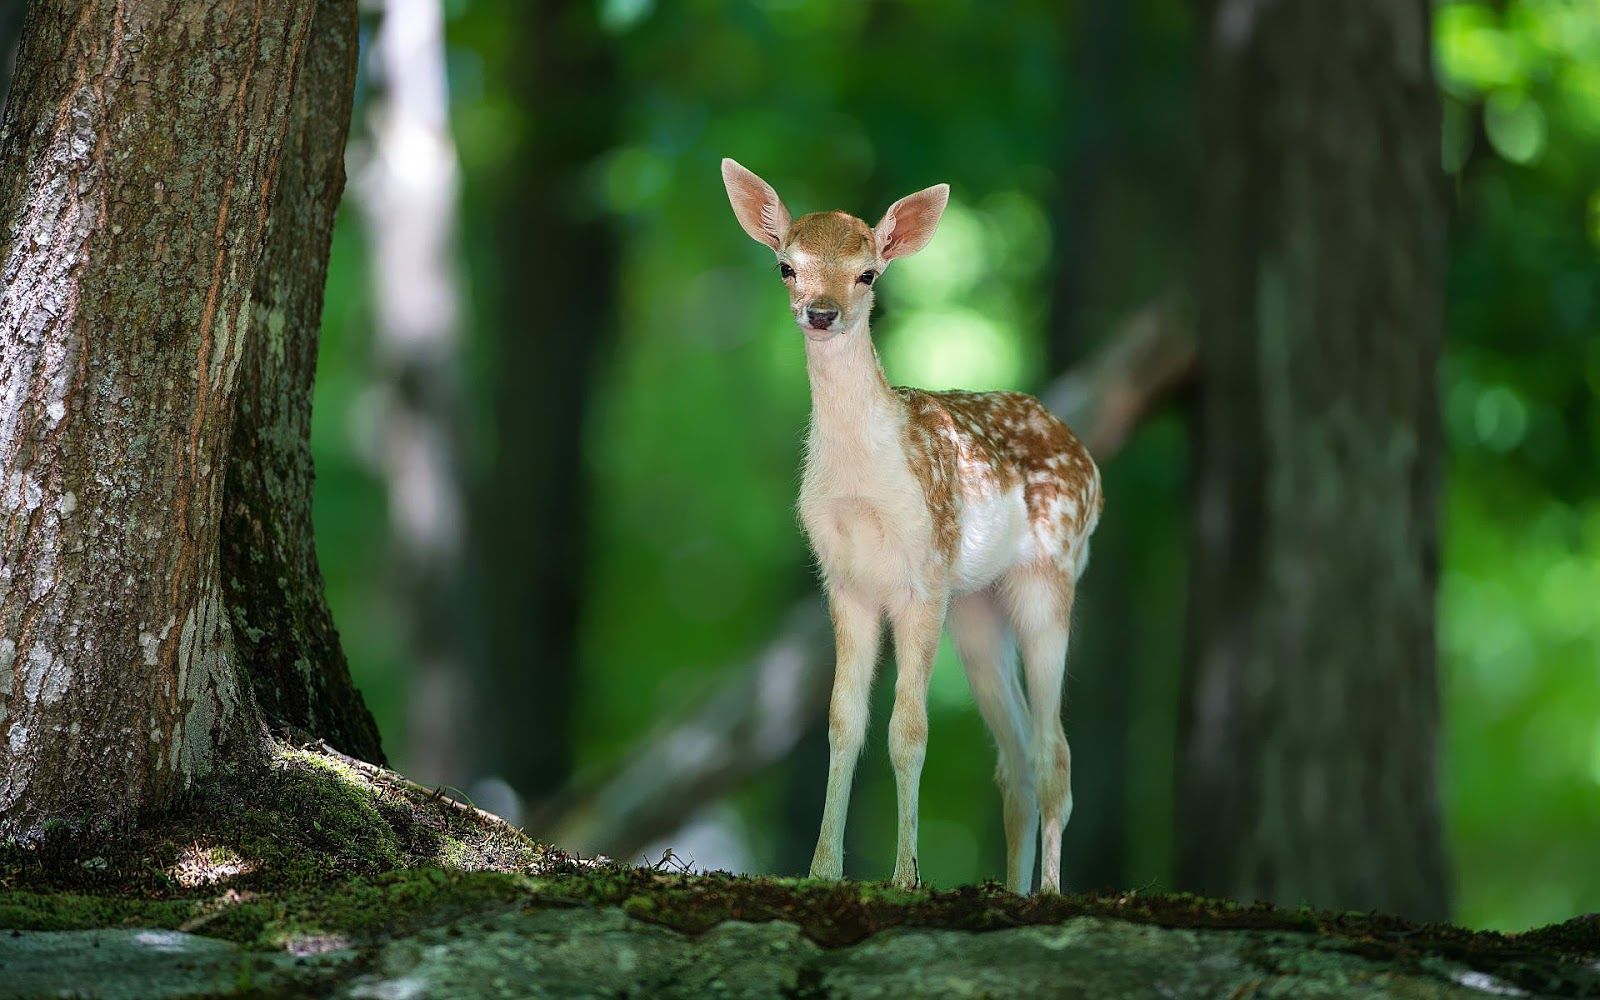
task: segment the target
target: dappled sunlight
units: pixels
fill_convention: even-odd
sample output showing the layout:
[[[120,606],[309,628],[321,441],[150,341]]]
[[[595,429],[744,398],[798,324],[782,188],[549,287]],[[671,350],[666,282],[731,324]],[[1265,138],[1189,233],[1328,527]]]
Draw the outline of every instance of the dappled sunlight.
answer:
[[[916,256],[893,264],[886,272],[885,287],[894,289],[889,294],[896,303],[907,306],[928,305],[965,301],[979,282],[992,274],[992,265],[988,258],[992,251],[981,221],[972,210],[953,196],[939,222],[936,238]],[[869,224],[876,224],[876,218],[868,218]]]
[[[1600,767],[1600,629],[1594,596],[1600,593],[1600,507],[1594,499],[1593,408],[1600,389],[1594,250],[1600,240],[1600,193],[1593,167],[1600,152],[1600,3],[1595,0],[1517,0],[1495,5],[1476,1],[1440,5],[1435,26],[1435,49],[1444,95],[1444,164],[1456,189],[1443,412],[1450,453],[1439,608],[1446,751],[1443,757],[1450,848],[1458,874],[1456,918],[1469,925],[1519,929],[1595,908],[1600,890],[1591,855],[1600,814],[1595,786]]]
[[[1439,7],[1435,33],[1441,80],[1452,102],[1486,98],[1484,120],[1487,138],[1497,154],[1514,163],[1532,164],[1544,153],[1548,140],[1548,118],[1553,111],[1600,136],[1600,3],[1591,0],[1519,0],[1505,5],[1503,12],[1481,2],[1451,2]],[[1457,123],[1453,130],[1447,113],[1447,146],[1471,141]]]
[[[975,310],[913,312],[901,320],[883,341],[884,366],[894,382],[932,389],[966,388],[971,389],[1017,388],[1022,382],[1023,366],[1021,352],[1014,334]]]
[[[918,255],[895,265],[884,278],[885,318],[874,331],[888,376],[896,383],[935,389],[965,388],[979,390],[1027,388],[1035,331],[1026,328],[1017,304],[1042,265],[1042,245],[1048,238],[1035,202],[1013,193],[998,193],[973,207],[952,198],[932,243]]]
[[[133,938],[138,945],[149,950],[163,953],[180,954],[194,950],[192,938],[184,933],[168,930],[142,930],[134,933]]]
[[[246,858],[237,851],[225,845],[197,841],[182,849],[176,861],[166,869],[168,875],[182,887],[189,888],[224,884],[234,878],[255,872],[258,866],[256,862]]]
[[[1465,923],[1516,930],[1565,918],[1600,899],[1600,875],[1593,868],[1591,825],[1568,825],[1574,812],[1600,822],[1594,787],[1600,780],[1600,626],[1594,614],[1595,595],[1600,593],[1600,504],[1575,509],[1552,504],[1527,524],[1508,522],[1475,504],[1458,500],[1450,508],[1447,569],[1441,591],[1441,640],[1446,670],[1446,716],[1451,720],[1446,789],[1458,862],[1472,875],[1460,884],[1459,918]]]

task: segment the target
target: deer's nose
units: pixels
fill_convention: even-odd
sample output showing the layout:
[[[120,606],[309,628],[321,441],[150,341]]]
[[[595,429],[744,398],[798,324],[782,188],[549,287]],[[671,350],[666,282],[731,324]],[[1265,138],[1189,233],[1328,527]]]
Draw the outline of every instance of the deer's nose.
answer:
[[[807,321],[813,328],[822,329],[828,327],[839,316],[839,309],[827,306],[808,306],[805,311]]]

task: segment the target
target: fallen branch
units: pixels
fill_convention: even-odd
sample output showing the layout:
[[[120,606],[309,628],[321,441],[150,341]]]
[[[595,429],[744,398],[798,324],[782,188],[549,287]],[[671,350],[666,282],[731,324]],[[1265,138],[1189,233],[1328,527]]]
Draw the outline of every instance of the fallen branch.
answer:
[[[563,847],[625,858],[635,856],[641,848],[680,828],[697,809],[728,794],[753,775],[784,759],[813,723],[824,715],[832,677],[830,631],[819,599],[802,600],[789,612],[778,634],[747,668],[736,670],[720,688],[683,717],[673,719],[625,751],[614,768],[573,783],[562,796],[525,816],[525,827]]]
[[[1136,428],[1194,378],[1197,351],[1183,308],[1176,295],[1170,294],[1143,307],[1126,319],[1110,342],[1086,362],[1055,378],[1040,395],[1042,402],[1078,433],[1091,452],[1102,464],[1118,453]]]
[[[819,598],[806,598],[790,610],[776,638],[746,668],[733,671],[721,688],[682,716],[669,721],[625,751],[611,769],[578,777],[558,798],[529,810],[525,827],[560,846],[625,858],[682,827],[698,811],[789,756],[804,734],[824,717],[832,679],[832,640]],[[1130,316],[1107,346],[1081,366],[1055,379],[1041,395],[1043,401],[1078,433],[1101,463],[1118,453],[1136,427],[1193,378],[1195,347],[1175,297],[1167,296]]]

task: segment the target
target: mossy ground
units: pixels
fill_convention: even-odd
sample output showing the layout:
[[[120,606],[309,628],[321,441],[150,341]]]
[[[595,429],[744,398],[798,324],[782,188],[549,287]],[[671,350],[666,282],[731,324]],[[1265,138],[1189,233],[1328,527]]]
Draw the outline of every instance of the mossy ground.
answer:
[[[396,776],[313,748],[282,748],[265,775],[219,782],[185,807],[111,841],[60,836],[31,849],[0,850],[0,929],[61,930],[130,926],[181,929],[259,948],[304,951],[383,940],[469,915],[491,916],[511,908],[616,906],[638,919],[697,935],[727,920],[792,922],[822,947],[851,945],[885,929],[901,926],[988,930],[1096,915],[1167,927],[1231,929],[1309,934],[1327,947],[1403,964],[1440,957],[1516,982],[1526,979],[1519,971],[1555,961],[1587,962],[1600,953],[1600,919],[1589,917],[1522,935],[1487,934],[1369,914],[1281,909],[1169,894],[1014,896],[993,885],[903,892],[883,884],[741,877],[579,862],[484,814],[460,808]]]
[[[569,862],[492,817],[462,809],[396,776],[317,748],[279,746],[264,773],[218,779],[180,807],[131,830],[91,837],[61,832],[32,847],[0,849],[0,928],[54,930],[125,926],[177,928],[262,946],[278,946],[301,935],[321,933],[362,936],[401,932],[410,926],[516,898],[527,893],[526,877]]]

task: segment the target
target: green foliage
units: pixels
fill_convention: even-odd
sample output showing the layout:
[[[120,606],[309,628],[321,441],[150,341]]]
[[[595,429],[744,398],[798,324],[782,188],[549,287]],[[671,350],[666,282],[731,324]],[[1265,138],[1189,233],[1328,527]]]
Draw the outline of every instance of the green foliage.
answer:
[[[1600,871],[1591,863],[1600,819],[1600,626],[1595,597],[1600,591],[1600,312],[1600,238],[1594,209],[1600,195],[1600,4],[1589,0],[1517,0],[1503,5],[1456,3],[1440,8],[1436,38],[1446,98],[1444,162],[1456,178],[1457,202],[1448,293],[1450,338],[1444,416],[1451,452],[1441,604],[1446,702],[1446,799],[1458,879],[1458,917],[1471,925],[1517,928],[1600,907]]]

